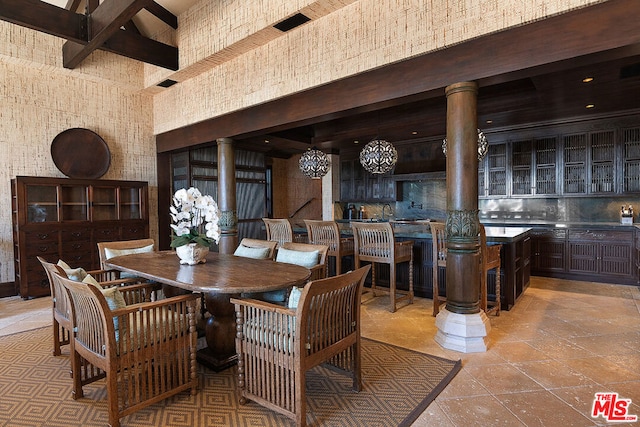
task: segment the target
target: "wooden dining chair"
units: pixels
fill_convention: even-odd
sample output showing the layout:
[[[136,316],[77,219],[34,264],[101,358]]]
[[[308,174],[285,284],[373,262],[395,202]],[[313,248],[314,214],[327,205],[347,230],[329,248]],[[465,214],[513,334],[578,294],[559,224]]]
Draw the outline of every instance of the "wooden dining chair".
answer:
[[[341,237],[339,227],[335,221],[311,220],[304,219],[307,230],[309,243],[314,244],[322,244],[328,246],[327,256],[335,259],[335,275],[342,274],[342,258],[346,256],[354,256],[354,241],[353,237]]]
[[[97,243],[100,263],[102,269],[106,269],[105,262],[112,257],[137,253],[150,252],[155,249],[155,240],[150,238],[148,239],[140,239],[120,241],[100,242]]]
[[[370,267],[369,265],[342,275],[308,282],[303,288],[297,306],[284,307],[257,300],[231,299],[236,311],[237,324],[236,335],[237,367],[240,403],[245,405],[250,400],[295,420],[296,427],[306,427],[306,372],[319,365],[326,364],[351,377],[353,390],[360,391],[362,387],[361,368],[361,296],[363,284]]]
[[[108,421],[111,427],[120,427],[120,418],[188,389],[195,396],[198,382],[196,371],[196,308],[199,294],[182,295],[157,301],[126,305],[124,299],[118,297],[122,289],[113,287],[108,295],[98,287],[90,284],[73,281],[56,274],[56,279],[60,281],[69,296],[73,331],[71,342],[71,358],[73,382],[73,399],[84,398],[83,386],[106,377]]]
[[[49,280],[52,306],[53,346],[53,355],[57,356],[61,355],[61,347],[70,344],[70,332],[72,328],[71,315],[70,313],[71,309],[67,294],[61,284],[54,279],[56,274],[69,279],[67,272],[60,264],[51,263],[39,256],[37,258],[43,267]],[[110,270],[95,270],[85,271],[77,267],[73,273],[84,274],[75,278],[83,281],[89,274],[103,288],[119,286],[136,285],[143,285],[127,288],[125,294],[130,303],[148,301],[151,297],[157,286],[131,278],[110,280],[113,276]]]
[[[354,222],[351,224],[354,235],[354,246],[355,268],[359,268],[362,262],[369,262],[373,264],[371,271],[371,291],[374,297],[378,296],[377,292],[381,292],[390,296],[389,312],[396,312],[397,303],[406,300],[412,305],[414,296],[413,283],[413,249],[414,241],[410,240],[398,242],[395,238],[392,226],[388,223],[372,223]],[[397,265],[404,262],[409,262],[408,287],[407,291],[397,289],[396,282]],[[389,288],[383,290],[376,285],[376,264],[389,264]]]
[[[273,260],[275,258],[276,248],[278,242],[272,241],[248,238],[243,238],[233,255],[240,256],[261,259],[269,259]]]
[[[280,219],[262,218],[266,228],[266,236],[267,240],[271,241],[275,241],[278,243],[278,247],[287,242],[294,242],[293,230],[291,224],[288,219]]]
[[[284,242],[277,251],[276,256],[276,262],[285,262],[305,266],[311,270],[311,275],[309,280],[315,280],[328,277],[328,264],[327,260],[328,246],[321,244],[316,244],[289,242]]]
[[[432,238],[432,278],[433,312],[434,317],[439,313],[440,305],[446,302],[446,295],[442,293],[440,287],[439,274],[442,268],[446,275],[446,267],[447,251],[445,223],[437,222],[429,222]],[[446,279],[445,282],[445,294],[446,292]]]
[[[500,254],[502,245],[498,244],[494,245],[487,245],[486,231],[484,225],[480,224],[480,258],[481,266],[480,271],[481,275],[480,288],[480,302],[481,308],[487,315],[494,311],[496,316],[500,316],[501,302],[500,290],[501,278],[501,261]],[[491,269],[495,269],[495,297],[493,301],[488,301],[488,274]]]

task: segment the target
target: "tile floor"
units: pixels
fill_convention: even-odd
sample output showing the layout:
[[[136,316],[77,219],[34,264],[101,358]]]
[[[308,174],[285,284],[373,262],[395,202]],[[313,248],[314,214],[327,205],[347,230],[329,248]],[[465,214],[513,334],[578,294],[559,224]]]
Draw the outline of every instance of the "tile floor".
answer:
[[[419,298],[412,304],[390,314],[386,309],[387,298],[379,297],[363,304],[363,335],[372,338],[451,359],[462,359],[463,368],[450,384],[415,422],[413,427],[434,426],[532,426],[555,427],[609,425],[602,416],[596,419],[589,417],[595,392],[616,392],[622,397],[633,401],[627,413],[640,416],[640,287],[624,286],[533,277],[530,286],[511,311],[503,311],[499,317],[490,316],[489,349],[484,353],[463,354],[441,348],[433,339],[435,332],[435,321],[431,314],[432,300]],[[0,299],[0,336],[51,324],[50,298],[25,301],[17,297]],[[614,424],[622,426],[640,426],[640,422]]]

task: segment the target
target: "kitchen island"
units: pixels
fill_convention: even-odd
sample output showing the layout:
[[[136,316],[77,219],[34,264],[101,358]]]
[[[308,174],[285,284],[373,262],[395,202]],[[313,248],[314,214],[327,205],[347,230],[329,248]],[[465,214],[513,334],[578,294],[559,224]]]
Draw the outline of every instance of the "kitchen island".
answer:
[[[530,227],[486,226],[488,244],[501,244],[501,309],[506,310],[511,309],[530,283],[531,267],[531,246]],[[399,241],[406,240],[414,240],[414,289],[416,296],[432,298],[432,270],[433,266],[432,257],[432,239],[429,221],[406,221],[396,222],[392,220],[395,236]],[[399,264],[397,281],[399,289],[406,289],[408,282],[408,264]],[[489,300],[495,299],[495,272],[490,270],[487,284]],[[376,276],[381,284],[389,281],[389,270],[387,265],[379,265]],[[349,220],[337,220],[342,234],[346,236],[352,235],[350,224]],[[441,295],[446,294],[445,274],[440,274],[439,291]]]

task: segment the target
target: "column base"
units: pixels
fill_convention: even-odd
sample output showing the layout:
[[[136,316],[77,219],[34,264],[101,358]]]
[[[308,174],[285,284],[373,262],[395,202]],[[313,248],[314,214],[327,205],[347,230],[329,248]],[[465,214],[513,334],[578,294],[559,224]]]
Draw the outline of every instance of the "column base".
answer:
[[[436,317],[436,326],[438,330],[435,337],[435,341],[444,348],[464,353],[482,352],[486,352],[487,348],[487,335],[491,329],[490,322],[484,311],[473,314],[459,314],[448,311],[444,308]]]

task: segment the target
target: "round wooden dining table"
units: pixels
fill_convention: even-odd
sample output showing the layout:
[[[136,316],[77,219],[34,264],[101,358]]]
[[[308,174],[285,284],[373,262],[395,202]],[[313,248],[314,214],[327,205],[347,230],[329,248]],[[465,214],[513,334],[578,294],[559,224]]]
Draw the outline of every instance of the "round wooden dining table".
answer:
[[[204,294],[206,310],[211,314],[206,318],[205,331],[207,347],[198,351],[197,358],[199,362],[217,371],[223,370],[234,364],[237,357],[235,349],[235,316],[234,307],[230,302],[231,297],[237,298],[243,293],[267,292],[305,284],[311,273],[309,269],[296,265],[277,262],[270,260],[247,258],[211,252],[207,255],[206,263],[194,265],[181,265],[174,251],[159,251],[153,252],[125,255],[109,259],[104,263],[108,267],[173,287],[192,292],[200,292]]]

